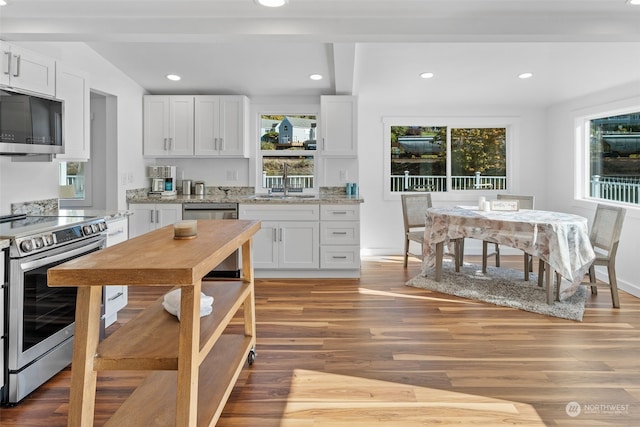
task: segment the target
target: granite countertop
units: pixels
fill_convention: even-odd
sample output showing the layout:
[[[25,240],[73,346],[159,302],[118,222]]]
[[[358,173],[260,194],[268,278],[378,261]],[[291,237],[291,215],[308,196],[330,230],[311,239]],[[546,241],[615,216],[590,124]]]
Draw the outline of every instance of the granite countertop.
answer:
[[[82,216],[103,217],[107,221],[109,221],[127,217],[133,214],[130,210],[113,210],[79,209],[59,209],[56,213],[60,216]]]
[[[180,195],[167,197],[163,197],[155,195],[139,194],[127,198],[128,203],[226,203],[261,204],[287,203],[285,204],[348,204],[363,203],[364,199],[359,196],[348,196],[344,194],[322,194],[311,197],[297,197],[294,195],[284,199],[275,197],[273,198],[263,198],[259,196],[251,195],[230,195],[212,194],[196,196],[194,195],[186,196]]]

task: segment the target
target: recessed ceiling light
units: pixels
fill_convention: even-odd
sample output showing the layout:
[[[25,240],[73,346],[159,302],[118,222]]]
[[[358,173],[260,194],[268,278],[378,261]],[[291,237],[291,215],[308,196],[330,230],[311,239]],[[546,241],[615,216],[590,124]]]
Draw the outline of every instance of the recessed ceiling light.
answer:
[[[320,74],[312,74],[308,77],[312,80],[322,80],[323,78],[324,77]]]
[[[429,79],[434,77],[434,73],[430,72],[424,72],[418,75],[424,79]]]
[[[627,3],[631,5],[640,5],[640,0],[628,0]]]
[[[0,0],[0,6],[8,5],[6,4],[8,3],[4,0]]]
[[[181,77],[178,75],[173,74],[169,74],[165,76],[167,77],[166,78],[172,81],[177,81],[181,80]]]
[[[283,6],[288,3],[288,0],[255,0],[257,4],[268,7],[279,7]]]
[[[518,75],[518,78],[523,79],[528,79],[532,77],[533,77],[533,73],[529,72],[525,72]]]

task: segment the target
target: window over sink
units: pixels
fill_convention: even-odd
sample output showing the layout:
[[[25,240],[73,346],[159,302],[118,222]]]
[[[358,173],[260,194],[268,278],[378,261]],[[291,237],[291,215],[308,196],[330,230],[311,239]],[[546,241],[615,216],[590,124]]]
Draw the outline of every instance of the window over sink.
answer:
[[[266,189],[279,189],[285,187],[285,165],[286,167],[286,186],[290,189],[295,189],[301,191],[314,189],[316,180],[316,146],[317,114],[260,114],[260,145],[258,166],[261,174],[261,188]]]

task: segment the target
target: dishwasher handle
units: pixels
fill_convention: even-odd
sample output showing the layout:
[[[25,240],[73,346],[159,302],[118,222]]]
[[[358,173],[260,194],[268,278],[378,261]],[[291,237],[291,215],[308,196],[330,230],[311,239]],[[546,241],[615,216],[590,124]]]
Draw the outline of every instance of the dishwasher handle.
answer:
[[[232,210],[237,210],[237,203],[184,203],[183,206],[183,211],[199,211],[206,210],[210,211],[223,210],[227,211]]]

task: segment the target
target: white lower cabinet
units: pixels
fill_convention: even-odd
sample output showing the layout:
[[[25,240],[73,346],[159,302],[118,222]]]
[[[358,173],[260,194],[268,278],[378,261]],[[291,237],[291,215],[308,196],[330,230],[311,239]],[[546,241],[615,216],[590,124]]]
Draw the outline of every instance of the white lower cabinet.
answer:
[[[132,238],[164,226],[172,224],[182,220],[182,204],[166,203],[130,203],[129,210],[133,213],[130,224],[131,228],[130,233]]]
[[[254,267],[258,276],[269,277],[358,277],[360,265],[359,205],[355,204],[344,205],[292,204],[239,204],[239,219],[252,219],[261,221],[261,229],[253,238]]]
[[[319,269],[319,205],[267,204],[244,205],[239,206],[239,218],[261,220],[261,229],[253,238],[254,269]]]
[[[112,286],[104,286],[103,291],[104,315],[105,327],[109,326],[117,320],[117,312],[126,306],[128,302],[128,287],[123,285]],[[107,248],[124,241],[128,240],[128,219],[124,217],[113,220],[107,222]]]
[[[321,246],[320,265],[321,269],[360,269],[360,236],[359,205],[353,204],[348,205],[321,205],[320,216],[320,242]]]

